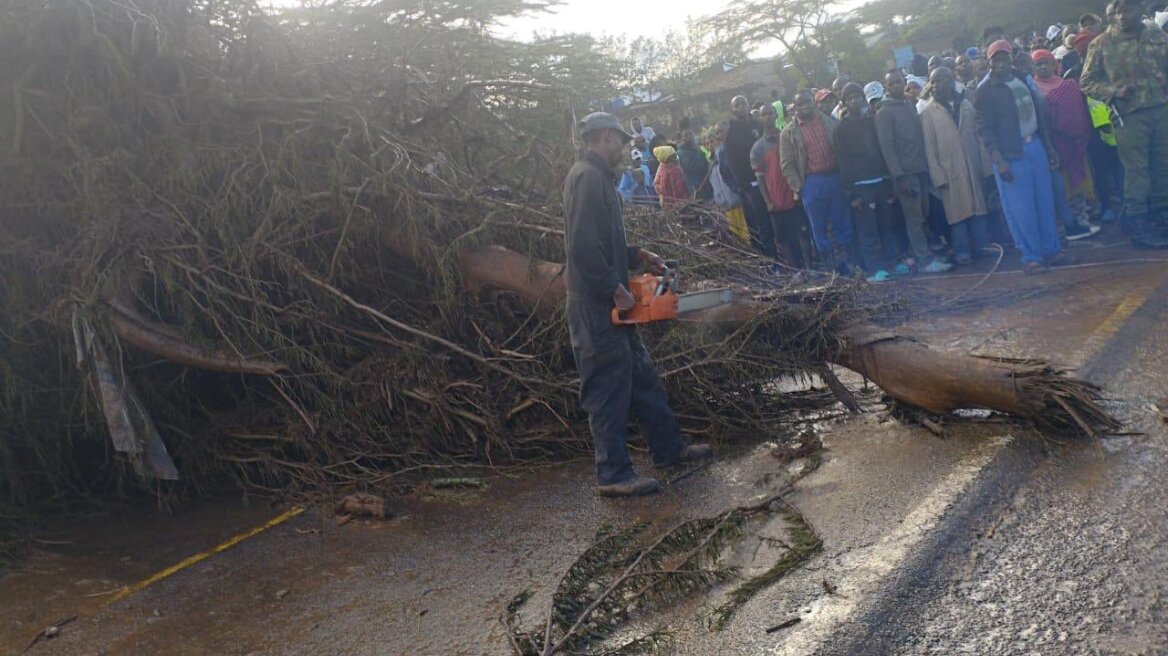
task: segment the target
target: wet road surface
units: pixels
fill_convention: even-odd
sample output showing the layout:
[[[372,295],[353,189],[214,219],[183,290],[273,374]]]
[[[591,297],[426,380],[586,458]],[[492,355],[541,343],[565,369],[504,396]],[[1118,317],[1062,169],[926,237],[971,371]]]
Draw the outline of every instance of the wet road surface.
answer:
[[[1071,365],[1087,365],[1087,375],[1104,385],[1137,435],[1059,445],[996,423],[954,425],[947,440],[873,413],[818,427],[827,449],[822,467],[798,483],[790,498],[824,539],[823,552],[746,604],[723,632],[712,632],[706,622],[721,590],[637,621],[646,627],[668,627],[675,637],[668,654],[988,654],[1165,653],[1168,639],[1162,599],[1168,579],[1168,507],[1162,479],[1168,436],[1143,407],[1168,395],[1168,344],[1164,340],[1166,264],[1134,261],[1123,265],[1069,269],[1037,278],[994,276],[985,287],[1051,286],[1051,293],[1020,303],[919,320],[904,329],[940,348],[1016,356],[1042,356]],[[96,520],[59,533],[69,545],[44,544],[0,582],[0,650],[19,652],[38,629],[64,616],[80,615],[57,639],[36,645],[29,654],[508,654],[506,635],[498,621],[503,605],[522,589],[534,592],[533,605],[542,608],[558,578],[604,524],[707,515],[779,489],[791,473],[762,447],[735,451],[656,498],[615,502],[594,497],[587,463],[566,464],[515,479],[495,478],[487,491],[399,502],[400,517],[384,522],[358,521],[339,527],[312,510],[120,601],[106,604],[101,593],[127,585],[278,514],[284,507],[201,504],[143,524],[137,514]],[[974,278],[918,282],[960,292],[978,281]],[[794,617],[801,622],[770,634],[766,630]]]

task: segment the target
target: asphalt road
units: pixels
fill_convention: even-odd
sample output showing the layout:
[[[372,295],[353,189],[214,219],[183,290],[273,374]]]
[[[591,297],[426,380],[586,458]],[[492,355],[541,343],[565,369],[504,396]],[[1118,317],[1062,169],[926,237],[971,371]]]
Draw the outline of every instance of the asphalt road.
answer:
[[[907,559],[854,622],[840,629],[821,654],[1168,654],[1168,498],[1168,434],[1165,423],[1146,409],[1146,403],[1164,404],[1168,386],[1168,283],[1161,284],[1081,370],[1083,375],[1104,385],[1119,402],[1119,413],[1130,419],[1129,429],[1144,434],[1110,438],[1100,443],[1047,444],[1017,442],[1002,452],[948,514],[942,526]]]

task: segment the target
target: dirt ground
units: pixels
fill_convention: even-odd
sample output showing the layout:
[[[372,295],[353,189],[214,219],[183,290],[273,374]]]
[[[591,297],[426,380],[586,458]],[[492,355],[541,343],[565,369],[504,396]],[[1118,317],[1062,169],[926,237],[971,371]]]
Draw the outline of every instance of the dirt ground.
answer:
[[[781,464],[766,445],[723,447],[716,463],[677,482],[658,497],[619,502],[594,495],[589,462],[564,463],[517,477],[491,477],[489,487],[394,502],[397,515],[388,521],[356,520],[341,527],[314,508],[115,602],[111,594],[268,521],[288,508],[235,498],[193,502],[168,515],[153,509],[118,508],[47,528],[26,558],[0,577],[0,651],[20,653],[41,628],[75,615],[55,639],[35,644],[29,654],[507,654],[510,648],[499,615],[513,595],[530,589],[533,607],[544,607],[557,580],[604,525],[705,516],[779,490],[804,463]],[[961,503],[1009,462],[1002,454],[1041,452],[1033,458],[1051,458],[1052,444],[1006,423],[949,421],[946,439],[887,417],[872,396],[867,414],[814,425],[826,448],[820,468],[798,482],[789,497],[823,539],[824,549],[802,567],[750,600],[723,631],[712,631],[705,620],[727,590],[723,587],[637,620],[632,628],[667,627],[673,638],[667,654],[865,653],[863,635],[847,632],[875,613],[895,577],[911,569],[930,570],[915,558],[960,515]],[[901,327],[939,349],[1013,356],[1039,356],[1070,366],[1091,365],[1105,385],[1129,368],[1164,371],[1165,347],[1161,342],[1119,352],[1108,366],[1098,364],[1118,338],[1134,340],[1123,328],[1160,294],[1168,274],[1168,254],[1131,251],[1108,235],[1071,250],[1076,263],[1040,276],[1022,276],[1010,260],[988,279],[989,262],[965,275],[909,280],[893,283],[953,295],[999,291],[980,307],[926,315]],[[916,623],[886,641],[883,653],[957,653],[936,626],[922,644]],[[1127,411],[1168,394],[1162,379],[1150,374],[1121,384]],[[1084,444],[1074,454],[1085,463],[1061,485],[1089,487],[1111,450]],[[746,567],[766,567],[770,555],[746,557]],[[937,608],[966,603],[938,595]],[[798,617],[791,629],[766,631]],[[1035,294],[1012,301],[1022,290]]]

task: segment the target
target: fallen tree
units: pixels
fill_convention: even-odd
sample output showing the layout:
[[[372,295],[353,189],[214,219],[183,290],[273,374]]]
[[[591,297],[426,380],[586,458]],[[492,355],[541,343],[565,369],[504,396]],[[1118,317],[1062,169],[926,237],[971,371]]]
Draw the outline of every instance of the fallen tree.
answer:
[[[282,493],[347,487],[396,489],[422,472],[528,462],[588,450],[587,430],[575,400],[575,373],[562,319],[563,249],[557,185],[571,161],[570,116],[607,83],[587,43],[566,38],[514,45],[489,36],[490,21],[540,5],[535,1],[447,2],[437,9],[396,2],[335,3],[268,16],[248,1],[16,0],[1,24],[0,133],[8,175],[0,176],[0,366],[5,392],[0,398],[0,500],[15,506],[121,491],[129,477],[150,475],[149,461],[173,457],[176,473],[195,488],[225,480]],[[742,301],[680,329],[654,327],[645,332],[686,430],[717,438],[781,438],[794,406],[835,404],[827,394],[783,395],[776,379],[830,377],[829,362],[863,373],[895,397],[935,411],[974,404],[1093,432],[1111,426],[1091,386],[1025,363],[962,361],[940,372],[934,354],[905,339],[871,339],[870,325],[904,313],[900,304],[871,297],[855,280],[831,279],[812,289],[770,271],[732,239],[720,214],[691,206],[678,211],[632,213],[628,221],[635,240],[683,263],[690,286],[735,284]]]

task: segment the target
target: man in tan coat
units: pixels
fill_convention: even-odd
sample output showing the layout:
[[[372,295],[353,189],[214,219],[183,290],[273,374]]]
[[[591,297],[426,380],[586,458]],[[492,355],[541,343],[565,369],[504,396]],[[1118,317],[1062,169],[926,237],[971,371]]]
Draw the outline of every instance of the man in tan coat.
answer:
[[[957,264],[967,264],[989,244],[987,208],[982,186],[983,164],[980,144],[976,134],[974,108],[970,102],[958,96],[954,74],[946,67],[935,68],[929,78],[933,90],[932,98],[922,110],[921,115],[930,177],[936,193],[942,201],[951,229]]]

